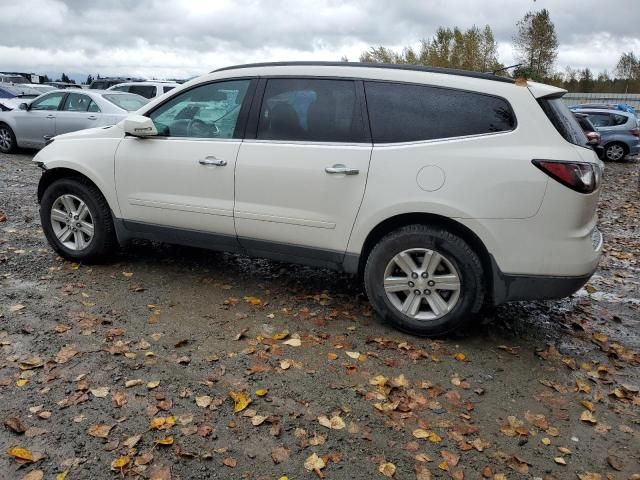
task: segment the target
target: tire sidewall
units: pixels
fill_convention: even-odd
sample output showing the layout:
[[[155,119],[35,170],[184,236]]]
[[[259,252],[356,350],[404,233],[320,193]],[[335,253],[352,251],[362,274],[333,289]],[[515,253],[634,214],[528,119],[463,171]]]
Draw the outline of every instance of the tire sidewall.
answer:
[[[610,144],[605,148],[605,152],[604,155],[607,160],[615,162],[616,161],[623,161],[626,156],[626,149],[623,145],[623,144],[615,142]],[[609,157],[608,153],[611,147],[617,147],[615,146],[622,148],[623,152],[623,156],[617,159],[613,159]]]
[[[402,229],[399,234],[386,237],[374,248],[369,257],[365,271],[365,286],[370,301],[378,312],[387,320],[403,331],[423,336],[440,336],[462,325],[469,317],[472,312],[476,312],[482,304],[482,272],[478,257],[462,239],[443,230],[431,229],[421,232]],[[412,248],[425,248],[433,250],[445,256],[455,267],[460,277],[461,288],[459,300],[452,310],[441,318],[433,320],[420,320],[409,317],[398,311],[389,300],[383,287],[384,272],[387,265],[396,254]]]
[[[102,251],[102,247],[105,242],[105,232],[103,227],[110,219],[105,217],[91,191],[85,184],[74,179],[69,178],[57,180],[47,187],[42,197],[40,205],[40,214],[43,230],[47,239],[52,247],[65,258],[81,261],[96,257]],[[93,219],[94,231],[94,236],[89,246],[84,249],[79,251],[70,249],[63,245],[54,233],[50,218],[53,202],[59,197],[65,194],[71,194],[81,199],[87,206]]]

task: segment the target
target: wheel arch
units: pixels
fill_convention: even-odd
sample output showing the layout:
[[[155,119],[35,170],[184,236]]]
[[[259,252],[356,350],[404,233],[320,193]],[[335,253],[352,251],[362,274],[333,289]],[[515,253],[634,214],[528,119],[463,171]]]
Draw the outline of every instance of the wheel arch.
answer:
[[[90,178],[86,175],[76,170],[64,167],[58,167],[45,170],[44,171],[39,181],[37,191],[37,201],[40,203],[45,190],[50,185],[57,180],[64,178],[72,178],[79,179],[90,184],[98,190],[106,200],[107,199],[106,195],[98,185]],[[112,205],[110,207],[113,212]]]
[[[625,153],[625,155],[629,154],[630,150],[629,146],[625,141],[618,139],[614,138],[604,143],[603,147],[605,150],[610,146],[614,144],[616,144],[620,145],[623,149]]]
[[[489,298],[493,297],[493,286],[494,268],[491,255],[482,240],[468,227],[450,218],[441,215],[421,212],[400,214],[390,217],[377,224],[370,232],[365,240],[359,257],[357,274],[362,277],[367,259],[373,248],[386,234],[408,225],[421,224],[440,227],[457,235],[467,242],[472,249],[477,253],[482,263],[483,273]]]

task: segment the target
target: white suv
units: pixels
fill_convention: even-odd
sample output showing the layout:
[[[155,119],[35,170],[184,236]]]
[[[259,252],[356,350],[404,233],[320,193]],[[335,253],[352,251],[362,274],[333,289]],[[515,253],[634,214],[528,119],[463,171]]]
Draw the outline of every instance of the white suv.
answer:
[[[117,245],[138,238],[230,251],[362,273],[370,302],[379,314],[400,329],[421,335],[440,335],[460,326],[486,303],[498,304],[514,300],[561,298],[572,294],[587,281],[599,262],[603,240],[595,224],[602,165],[560,97],[566,92],[554,87],[478,73],[402,66],[301,62],[237,66],[218,70],[181,86],[150,103],[118,125],[58,136],[34,158],[44,171],[38,189],[43,230],[52,247],[66,259],[88,262],[111,257]]]
[[[109,87],[108,90],[113,90],[137,94],[149,99],[159,97],[179,86],[179,83],[164,81],[145,81],[141,82],[128,82],[122,83]]]

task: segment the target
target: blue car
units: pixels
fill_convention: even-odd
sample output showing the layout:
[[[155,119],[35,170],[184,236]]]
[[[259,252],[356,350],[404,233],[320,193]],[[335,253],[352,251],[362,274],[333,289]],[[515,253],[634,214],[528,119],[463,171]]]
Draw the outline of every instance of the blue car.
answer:
[[[6,111],[15,109],[21,103],[30,101],[40,95],[40,92],[28,86],[16,84],[6,84],[0,83],[0,111]]]
[[[640,121],[635,114],[620,109],[590,108],[577,108],[572,107],[573,112],[578,113],[587,114],[589,119],[601,136],[601,143],[604,149],[604,160],[619,161],[628,155],[636,155],[640,153]]]

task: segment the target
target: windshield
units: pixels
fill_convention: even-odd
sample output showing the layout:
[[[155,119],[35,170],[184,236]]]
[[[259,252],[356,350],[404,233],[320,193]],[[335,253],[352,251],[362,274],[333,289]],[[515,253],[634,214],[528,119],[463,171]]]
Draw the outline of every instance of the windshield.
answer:
[[[139,95],[127,93],[114,93],[112,94],[104,94],[103,97],[104,98],[118,107],[127,111],[135,111],[145,105],[149,100]]]
[[[11,95],[18,97],[25,98],[34,98],[42,93],[29,86],[17,85],[16,84],[10,85],[6,85],[2,84],[2,89],[7,92]]]
[[[5,75],[1,77],[3,82],[18,84],[29,83],[25,78],[19,75]]]

